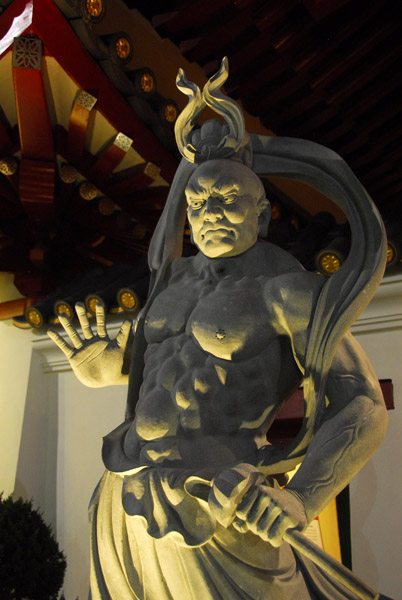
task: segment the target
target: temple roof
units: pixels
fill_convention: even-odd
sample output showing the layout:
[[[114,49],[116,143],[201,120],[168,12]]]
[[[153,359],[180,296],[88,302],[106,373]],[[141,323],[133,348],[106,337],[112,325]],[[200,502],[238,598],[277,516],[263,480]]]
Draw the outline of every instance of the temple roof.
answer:
[[[402,82],[399,4],[375,0],[364,9],[358,0],[328,2],[321,0],[202,0],[157,2],[110,0],[0,0],[0,271],[12,273],[21,299],[0,304],[0,318],[18,317],[16,324],[29,324],[20,316],[29,305],[42,307],[43,324],[53,320],[56,301],[74,302],[96,294],[113,310],[122,309],[117,294],[127,288],[140,304],[146,293],[142,267],[152,233],[163,207],[178,161],[173,132],[174,120],[187,101],[175,88],[175,74],[183,66],[189,78],[201,85],[218,67],[221,56],[229,56],[230,76],[225,90],[245,108],[247,129],[251,132],[307,138],[330,147],[343,156],[370,193],[385,220],[390,241],[390,266],[399,264],[402,241],[401,106],[399,101]],[[348,252],[348,228],[336,207],[306,186],[272,178],[263,181],[274,208],[270,239],[294,253],[308,269],[316,269],[319,251],[331,249],[330,269]],[[188,229],[185,234],[186,252],[190,252]]]

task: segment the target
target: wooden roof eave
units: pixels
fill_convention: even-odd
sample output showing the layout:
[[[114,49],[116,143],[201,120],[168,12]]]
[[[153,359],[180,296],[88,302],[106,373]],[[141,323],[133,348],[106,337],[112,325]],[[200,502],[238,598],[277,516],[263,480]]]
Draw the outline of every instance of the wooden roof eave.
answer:
[[[25,29],[17,32],[19,36],[25,33],[35,34],[43,41],[46,55],[54,57],[63,69],[77,84],[79,88],[89,90],[97,90],[98,99],[96,108],[112,125],[118,132],[122,132],[135,141],[135,149],[147,161],[151,161],[160,167],[162,177],[169,182],[172,180],[177,167],[177,162],[136,115],[128,103],[114,87],[100,67],[83,46],[56,5],[50,0],[14,0],[0,16],[0,39],[7,39],[7,34],[11,31],[14,20],[20,18],[28,6],[32,6],[32,13]],[[2,52],[9,50],[3,44]]]

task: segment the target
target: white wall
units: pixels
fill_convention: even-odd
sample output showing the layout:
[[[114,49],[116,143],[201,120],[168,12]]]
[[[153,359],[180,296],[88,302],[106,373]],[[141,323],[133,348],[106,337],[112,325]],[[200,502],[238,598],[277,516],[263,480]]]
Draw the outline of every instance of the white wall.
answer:
[[[7,323],[0,323],[0,374],[2,385],[0,400],[2,411],[0,423],[0,479],[3,489],[21,491],[24,497],[33,497],[36,505],[40,505],[47,519],[55,528],[60,546],[67,555],[68,567],[64,588],[66,600],[87,599],[89,555],[88,544],[87,506],[95,486],[103,471],[100,453],[102,436],[119,424],[123,417],[126,391],[123,387],[89,390],[76,381],[60,351],[43,337],[19,330]],[[402,494],[401,440],[402,436],[402,302],[402,277],[393,277],[384,281],[373,302],[354,328],[354,332],[370,357],[380,378],[392,378],[395,386],[395,410],[389,412],[390,422],[387,438],[382,448],[355,479],[351,486],[353,570],[376,588],[398,600],[401,596],[402,515],[400,509]]]
[[[389,425],[386,438],[381,448],[351,483],[351,525],[353,570],[376,589],[398,600],[402,597],[402,464],[402,276],[394,276],[384,280],[373,301],[352,330],[371,360],[379,379],[392,379],[394,386],[395,410],[388,411]]]
[[[59,433],[57,467],[57,537],[60,545],[67,556],[68,566],[64,586],[65,600],[74,600],[78,595],[81,600],[88,598],[89,559],[89,534],[87,514],[88,503],[104,469],[101,457],[102,437],[123,421],[126,397],[126,386],[117,386],[100,389],[89,389],[82,385],[71,372],[59,373],[58,402],[58,427]]]
[[[15,481],[27,392],[31,357],[31,336],[29,332],[17,329],[8,321],[2,321],[0,325],[0,455],[0,490],[7,497],[14,489]]]
[[[31,336],[30,332],[19,330],[9,321],[0,321],[0,472],[0,492],[7,496],[14,490],[17,467],[27,391],[31,356]],[[14,275],[0,271],[0,302],[5,302],[16,298],[20,296],[13,284]]]

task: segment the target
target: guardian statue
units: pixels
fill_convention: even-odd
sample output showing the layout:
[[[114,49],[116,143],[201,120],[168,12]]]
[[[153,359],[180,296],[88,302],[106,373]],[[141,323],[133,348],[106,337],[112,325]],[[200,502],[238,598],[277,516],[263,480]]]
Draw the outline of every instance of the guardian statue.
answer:
[[[106,470],[91,500],[91,600],[241,600],[380,598],[362,582],[325,566],[327,558],[310,553],[300,533],[368,460],[384,438],[387,416],[378,382],[365,354],[347,330],[373,296],[383,274],[385,259],[384,229],[373,203],[343,160],[330,150],[303,140],[247,135],[239,106],[220,91],[229,73],[225,58],[218,73],[201,90],[179,71],[177,85],[190,99],[176,124],[176,140],[183,156],[149,249],[151,284],[148,300],[136,323],[133,348],[126,348],[131,324],[126,321],[115,341],[108,338],[102,306],[97,307],[97,333],[90,328],[83,305],[76,306],[83,334],[79,334],[64,315],[59,318],[69,337],[69,344],[55,332],[48,333],[65,353],[79,379],[89,387],[129,383],[126,419],[104,439],[103,458]],[[294,257],[265,240],[271,210],[259,175],[294,178],[313,186],[343,208],[352,229],[352,249],[342,268],[329,279],[304,270]],[[265,435],[282,405],[304,380],[305,413],[302,428],[295,440],[284,449],[269,444]],[[198,255],[182,258],[182,239],[186,214]],[[195,128],[196,119],[207,104],[221,117]],[[125,376],[121,370],[126,351],[131,353],[130,374]],[[299,465],[298,471],[288,483],[286,473]]]

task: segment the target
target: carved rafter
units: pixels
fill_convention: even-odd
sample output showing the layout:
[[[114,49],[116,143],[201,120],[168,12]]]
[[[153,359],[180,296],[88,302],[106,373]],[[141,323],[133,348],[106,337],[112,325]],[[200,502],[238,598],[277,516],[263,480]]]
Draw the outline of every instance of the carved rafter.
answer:
[[[75,100],[71,111],[68,130],[67,141],[67,150],[66,155],[67,159],[73,163],[79,163],[82,158],[86,140],[87,130],[90,120],[91,115],[97,101],[95,95],[80,89]]]
[[[129,194],[142,189],[145,188],[156,180],[160,172],[160,168],[152,162],[145,162],[118,173],[112,178],[105,190],[105,193],[115,198],[117,203],[119,198],[123,198]]]
[[[27,213],[38,219],[47,219],[52,216],[52,211],[54,195],[54,174],[55,168],[53,139],[41,71],[42,53],[42,41],[35,37],[26,36],[15,38],[13,46],[13,75],[14,91],[18,117],[18,125],[22,157],[19,168],[19,185],[20,199]]]
[[[24,157],[31,159],[35,159],[49,162],[54,160],[54,152],[53,139],[42,78],[41,68],[42,48],[42,42],[34,37],[21,37],[15,39],[13,47],[13,77],[15,98],[17,109],[21,150]]]
[[[134,210],[141,212],[155,211],[159,213],[163,210],[168,195],[169,189],[167,186],[162,186],[154,187],[155,186],[139,190],[133,191],[126,196],[122,196],[116,197],[115,202],[121,209],[129,211]]]
[[[107,181],[115,168],[119,165],[131,147],[133,142],[132,139],[120,132],[119,132],[111,144],[97,156],[96,160],[90,171],[89,176],[91,180],[96,180],[99,184]]]

